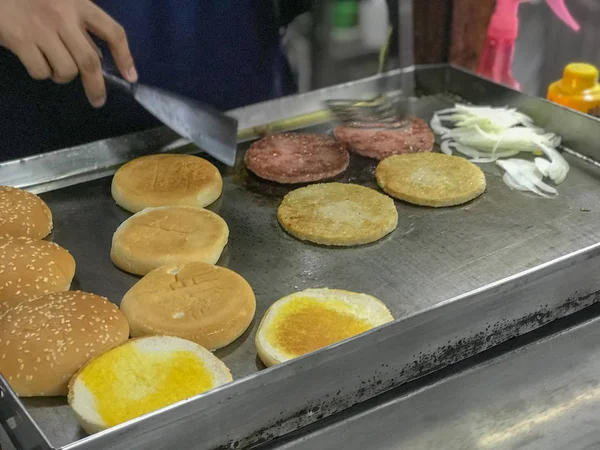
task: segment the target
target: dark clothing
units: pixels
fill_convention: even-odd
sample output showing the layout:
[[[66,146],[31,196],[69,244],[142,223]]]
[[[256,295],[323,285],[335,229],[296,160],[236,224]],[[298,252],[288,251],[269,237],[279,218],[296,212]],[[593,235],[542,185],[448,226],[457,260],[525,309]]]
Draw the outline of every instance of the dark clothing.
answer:
[[[280,27],[306,8],[307,1],[271,0],[154,0],[98,0],[98,4],[124,26],[142,83],[158,86],[225,110],[290,94],[296,89],[287,62],[280,48]],[[0,160],[25,156],[123,134],[159,125],[152,117],[125,95],[110,90],[106,106],[96,111],[87,104],[79,79],[65,86],[56,85],[50,81],[39,82],[31,79],[16,57],[0,48]],[[106,60],[108,49],[102,48]]]

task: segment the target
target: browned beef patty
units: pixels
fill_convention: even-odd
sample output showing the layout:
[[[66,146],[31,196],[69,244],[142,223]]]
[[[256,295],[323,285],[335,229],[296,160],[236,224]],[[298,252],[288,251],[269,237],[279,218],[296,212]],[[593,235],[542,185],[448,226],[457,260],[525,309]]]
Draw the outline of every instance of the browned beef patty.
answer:
[[[245,163],[247,168],[258,176],[264,179],[284,184],[293,184],[320,181],[333,177],[345,171],[349,163],[349,154],[345,145],[328,136],[313,134],[305,134],[289,132],[267,136],[254,143],[245,155]]]
[[[419,118],[410,118],[408,119],[382,123],[358,122],[341,125],[335,128],[334,133],[335,138],[348,145],[350,150],[360,155],[381,160],[396,154],[427,152],[432,151],[435,140],[433,133],[425,121]]]

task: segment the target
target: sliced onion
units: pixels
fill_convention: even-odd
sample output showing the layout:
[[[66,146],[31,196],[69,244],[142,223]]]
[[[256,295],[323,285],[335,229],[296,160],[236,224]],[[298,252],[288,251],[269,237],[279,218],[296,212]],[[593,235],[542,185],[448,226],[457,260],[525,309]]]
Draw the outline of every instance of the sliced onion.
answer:
[[[451,131],[447,128],[442,125],[439,117],[437,113],[435,114],[434,114],[431,120],[430,125],[431,129],[437,134],[442,136]]]
[[[534,162],[539,171],[543,176],[548,177],[549,175],[549,171],[551,164],[548,160],[539,157],[534,159]]]
[[[560,146],[562,141],[561,137],[557,135],[553,135],[553,136],[550,141],[551,146],[555,148],[559,147]]]
[[[504,150],[502,151],[497,151],[492,153],[490,152],[481,152],[480,150],[480,155],[483,157],[495,157],[496,159],[512,157],[520,153],[518,150]]]
[[[457,104],[453,107],[444,109],[433,115],[430,126],[434,132],[442,136],[441,150],[445,153],[451,155],[454,149],[475,163],[486,163],[495,162],[506,171],[503,177],[504,181],[511,189],[531,191],[541,196],[557,195],[556,189],[543,182],[543,177],[548,177],[558,184],[564,181],[569,171],[569,165],[561,154],[556,149],[561,143],[561,138],[553,133],[548,133],[542,128],[535,125],[532,118],[512,108],[497,108],[486,106],[472,106]],[[500,160],[504,158],[511,158],[521,152],[527,152],[537,156],[533,162],[519,159]],[[446,122],[452,124],[452,129],[442,124]]]
[[[462,145],[458,143],[454,143],[454,148],[461,153],[472,158],[479,158],[481,153],[477,150],[469,146]]]
[[[486,152],[478,150],[472,147],[456,143],[449,143],[450,147],[454,147],[456,150],[465,155],[475,159],[482,159],[480,158],[488,159],[492,162],[500,158],[504,158],[514,156],[520,152],[517,150],[508,150],[492,152]],[[474,162],[473,160],[470,161]]]
[[[546,131],[542,128],[531,124],[526,127],[532,130],[541,135],[546,134]]]
[[[521,185],[515,181],[509,173],[510,172],[505,172],[503,176],[503,180],[508,187],[514,190],[525,191],[530,190],[526,187]]]
[[[501,133],[490,133],[483,130],[478,126],[463,128],[456,128],[443,135],[444,139],[449,138],[463,145],[476,148],[481,151],[515,150],[532,152],[539,148],[536,142],[541,142],[548,146],[552,143],[545,137],[542,137],[536,133],[521,127],[507,130]]]
[[[557,184],[562,183],[565,179],[570,169],[569,165],[562,155],[555,149],[540,143],[539,145],[541,149],[544,153],[550,160],[550,165],[548,168],[548,176]]]
[[[511,127],[521,125],[528,127],[533,125],[532,118],[514,109],[506,108],[496,108],[485,106],[472,106],[457,104],[452,108],[448,108],[437,112],[441,121],[449,121],[453,122],[455,126],[463,127],[464,126],[477,125],[486,130],[497,130]]]
[[[453,153],[452,149],[451,148],[451,142],[447,140],[443,141],[442,141],[440,145],[441,152],[447,155],[452,155]]]
[[[458,104],[454,107],[448,108],[441,110],[439,110],[436,114],[440,116],[456,112],[459,105]]]
[[[535,163],[520,159],[510,159],[506,160],[499,160],[495,162],[508,173],[514,182],[513,186],[521,186],[543,197],[549,197],[549,195],[547,194],[558,195],[556,189],[548,185],[542,181],[542,175],[537,169]]]
[[[470,159],[470,162],[477,164],[493,163],[494,162],[498,160],[498,158],[496,157],[479,157],[481,158],[476,158]]]

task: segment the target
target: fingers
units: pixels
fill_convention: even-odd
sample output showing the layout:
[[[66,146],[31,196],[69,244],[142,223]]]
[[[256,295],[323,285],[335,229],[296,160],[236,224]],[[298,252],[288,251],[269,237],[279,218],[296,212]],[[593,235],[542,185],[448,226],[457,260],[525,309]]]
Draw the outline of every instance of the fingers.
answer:
[[[46,79],[52,77],[57,83],[67,83],[80,73],[86,95],[93,106],[100,107],[106,102],[106,91],[101,62],[102,55],[88,33],[93,33],[107,42],[116,64],[123,77],[131,82],[137,82],[137,74],[124,29],[107,14],[89,0],[30,0],[27,8],[15,7],[21,4],[19,0],[0,0],[0,20],[0,25],[4,24],[9,30],[0,35],[0,41],[19,57],[31,76],[36,79]]]
[[[77,24],[68,24],[70,25],[60,30],[60,36],[73,59],[80,74],[86,95],[92,105],[97,108],[103,106],[106,100],[106,90],[102,73],[101,62],[97,47],[88,40],[87,33],[78,27]]]
[[[15,53],[19,58],[21,62],[25,67],[31,77],[37,80],[44,80],[50,78],[52,75],[52,71],[48,63],[40,49],[32,44],[31,44],[14,49]]]
[[[91,47],[95,50],[97,54],[101,61],[103,59],[103,55],[101,50],[96,44],[90,35],[86,32],[85,31],[84,36],[89,43]]]
[[[84,18],[86,28],[109,44],[108,45],[118,68],[124,78],[133,83],[137,81],[138,76],[129,47],[125,31],[116,21],[98,7],[92,3],[86,3]]]
[[[56,83],[65,84],[73,80],[78,75],[78,69],[70,53],[57,35],[50,35],[39,42],[39,46],[50,66],[52,71],[52,78]]]

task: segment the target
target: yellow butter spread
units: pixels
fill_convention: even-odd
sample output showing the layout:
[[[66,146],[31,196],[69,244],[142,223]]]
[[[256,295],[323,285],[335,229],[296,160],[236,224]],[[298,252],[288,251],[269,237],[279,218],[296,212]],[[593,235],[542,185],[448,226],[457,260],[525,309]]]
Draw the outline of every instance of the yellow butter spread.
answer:
[[[79,377],[94,396],[98,413],[108,426],[113,426],[147,413],[211,389],[214,383],[213,377],[199,358],[192,352],[184,350],[159,352],[140,352],[133,343],[114,349],[91,362],[82,372]]]
[[[297,357],[356,335],[373,328],[369,322],[357,317],[358,307],[339,300],[332,299],[325,302],[315,300],[309,297],[296,297],[279,308],[268,333],[268,340],[275,346],[292,357]]]

